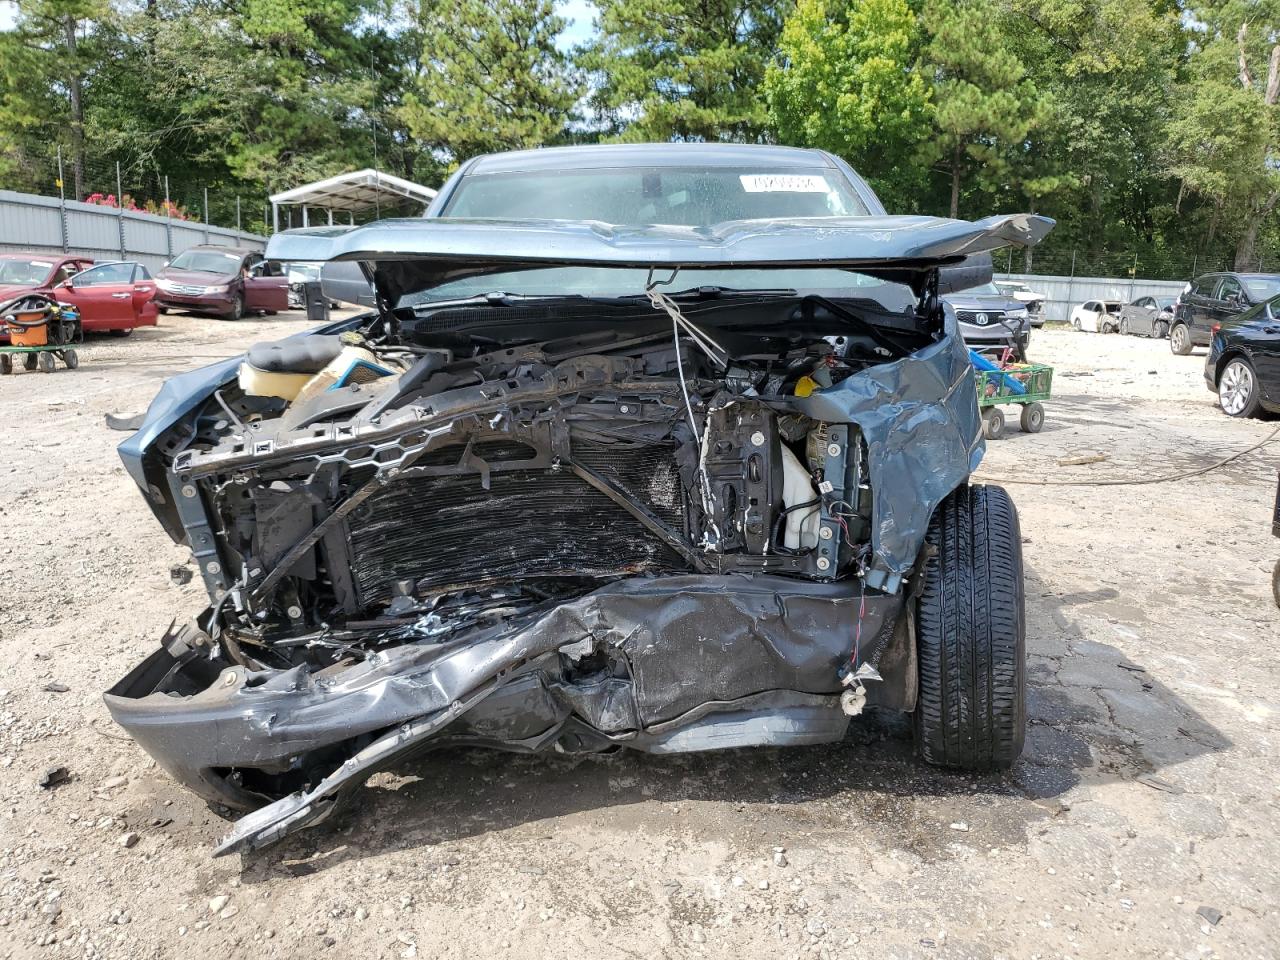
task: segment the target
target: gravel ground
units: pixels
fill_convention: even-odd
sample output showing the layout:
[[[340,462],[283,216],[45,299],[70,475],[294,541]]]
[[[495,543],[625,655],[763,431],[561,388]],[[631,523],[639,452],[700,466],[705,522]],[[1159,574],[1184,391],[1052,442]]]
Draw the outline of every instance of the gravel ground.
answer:
[[[1271,958],[1280,956],[1277,689],[1278,612],[1270,600],[1269,574],[1280,548],[1269,532],[1278,443],[1202,477],[1137,486],[1091,486],[1108,478],[1152,478],[1202,467],[1265,438],[1277,424],[1228,420],[1201,384],[1201,356],[1173,357],[1164,342],[1048,330],[1037,334],[1032,354],[1057,366],[1056,391],[1042,434],[1011,433],[991,446],[982,474],[989,479],[1072,478],[1084,486],[1009,485],[1021,512],[1026,551],[1031,723],[1025,757],[1008,777],[940,774],[915,762],[902,724],[863,722],[845,743],[826,747],[663,758],[629,755],[576,761],[457,751],[375,778],[359,811],[261,853],[212,861],[209,850],[227,825],[158,769],[111,724],[99,695],[153,648],[167,624],[201,607],[199,584],[174,585],[169,570],[188,556],[165,538],[119,463],[103,414],[140,412],[165,378],[306,325],[291,319],[216,322],[167,316],[159,329],[89,343],[78,373],[18,374],[0,381],[3,440],[0,563],[0,957],[332,957],[1091,958],[1100,957]],[[38,782],[50,767],[66,767],[69,779],[47,790]]]

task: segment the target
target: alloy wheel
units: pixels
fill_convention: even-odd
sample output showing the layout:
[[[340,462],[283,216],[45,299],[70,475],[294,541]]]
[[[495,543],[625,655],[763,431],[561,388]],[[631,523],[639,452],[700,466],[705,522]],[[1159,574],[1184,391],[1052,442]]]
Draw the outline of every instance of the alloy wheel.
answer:
[[[1249,366],[1240,360],[1232,360],[1225,369],[1220,380],[1219,387],[1220,406],[1228,415],[1239,416],[1249,404],[1253,396],[1255,385],[1253,373]]]

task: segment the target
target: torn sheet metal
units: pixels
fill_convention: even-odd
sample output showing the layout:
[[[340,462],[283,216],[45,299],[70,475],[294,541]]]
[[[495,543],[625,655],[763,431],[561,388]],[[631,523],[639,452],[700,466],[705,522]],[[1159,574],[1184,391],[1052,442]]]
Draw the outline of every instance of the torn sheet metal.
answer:
[[[944,339],[905,358],[865,369],[834,386],[794,400],[795,407],[816,420],[857,423],[865,439],[874,497],[872,535],[875,561],[868,575],[868,585],[891,592],[898,590],[919,554],[930,518],[939,503],[978,467],[985,450],[971,364],[961,338],[952,331]]]
[[[861,593],[853,583],[820,583],[769,576],[675,576],[619,581],[519,621],[481,629],[448,643],[418,642],[392,647],[333,675],[301,668],[255,672],[208,657],[207,651],[159,650],[106,694],[106,703],[115,720],[174,777],[210,800],[245,808],[262,802],[226,776],[242,767],[286,770],[300,758],[435,715],[500,679],[486,701],[471,704],[465,718],[438,731],[442,743],[454,739],[519,749],[541,736],[544,749],[599,749],[614,743],[642,750],[677,746],[666,734],[686,728],[685,750],[699,748],[687,730],[713,713],[775,713],[793,693],[815,698],[818,739],[838,739],[839,670],[849,659],[861,609],[862,660],[875,664],[888,648],[904,601],[900,596]],[[723,730],[703,748],[810,741],[814,732],[799,715],[791,717],[792,738],[775,727],[754,728],[740,715],[738,736]],[[558,736],[571,716],[582,721],[563,739]]]

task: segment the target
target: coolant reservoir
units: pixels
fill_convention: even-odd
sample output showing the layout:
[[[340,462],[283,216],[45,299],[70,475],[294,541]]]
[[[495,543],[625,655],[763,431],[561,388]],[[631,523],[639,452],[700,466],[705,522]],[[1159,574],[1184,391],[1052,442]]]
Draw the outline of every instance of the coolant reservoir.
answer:
[[[809,473],[790,449],[784,444],[780,444],[783,478],[783,488],[782,497],[787,508],[818,500],[818,494]],[[813,503],[811,507],[792,510],[786,514],[783,546],[791,550],[814,547],[818,544],[821,513],[818,503]]]

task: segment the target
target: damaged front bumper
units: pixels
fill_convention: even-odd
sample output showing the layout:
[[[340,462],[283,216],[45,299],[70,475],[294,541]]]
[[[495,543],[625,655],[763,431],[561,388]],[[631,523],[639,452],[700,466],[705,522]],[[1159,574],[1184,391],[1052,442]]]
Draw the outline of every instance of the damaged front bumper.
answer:
[[[372,773],[429,748],[466,743],[516,751],[593,752],[622,747],[657,753],[828,742],[842,738],[850,718],[841,710],[838,673],[856,636],[864,658],[886,681],[867,687],[870,703],[910,711],[902,696],[915,689],[913,645],[907,641],[903,596],[861,592],[856,584],[811,582],[770,576],[681,576],[615,582],[579,598],[439,644],[426,640],[390,648],[342,670],[312,673],[305,667],[254,672],[216,657],[196,630],[174,635],[105,696],[114,719],[174,777],[207,799],[245,810],[259,806],[296,782],[298,788],[241,820],[219,852],[264,845],[290,830],[318,822]],[[309,776],[310,769],[334,770],[323,776]]]

